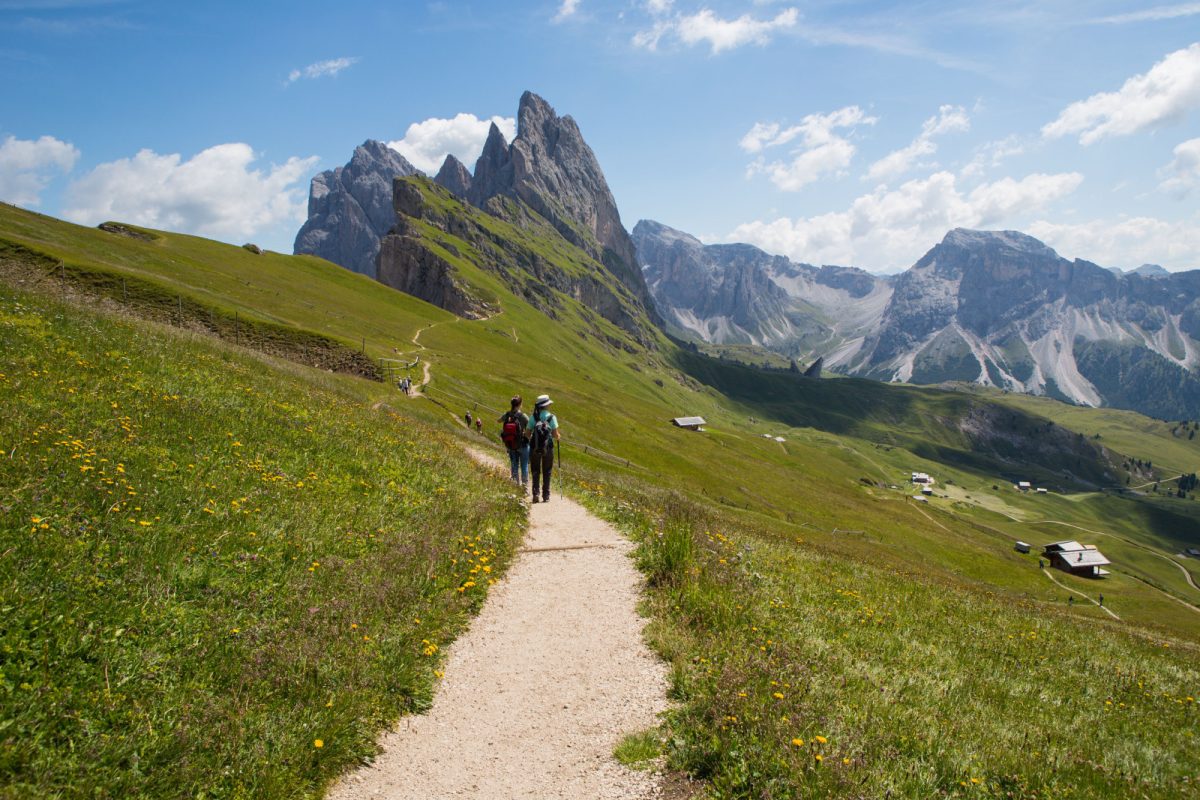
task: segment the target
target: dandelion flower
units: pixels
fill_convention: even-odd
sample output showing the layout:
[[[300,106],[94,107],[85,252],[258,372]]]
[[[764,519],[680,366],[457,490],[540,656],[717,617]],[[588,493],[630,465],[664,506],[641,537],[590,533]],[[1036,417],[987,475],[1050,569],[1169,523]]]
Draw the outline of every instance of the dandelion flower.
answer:
[[[776,699],[780,700],[784,699],[784,695],[782,693],[778,692],[774,692],[772,696]]]
[[[797,747],[803,747],[805,743],[802,738],[797,737],[792,740],[792,744]]]
[[[815,754],[814,758],[816,762],[820,763],[823,762],[823,756],[820,754]]]
[[[818,735],[814,737],[815,741],[822,744],[826,744],[828,740],[826,737]]]
[[[323,740],[318,738],[313,741],[313,746],[318,749],[323,748],[324,744]]]

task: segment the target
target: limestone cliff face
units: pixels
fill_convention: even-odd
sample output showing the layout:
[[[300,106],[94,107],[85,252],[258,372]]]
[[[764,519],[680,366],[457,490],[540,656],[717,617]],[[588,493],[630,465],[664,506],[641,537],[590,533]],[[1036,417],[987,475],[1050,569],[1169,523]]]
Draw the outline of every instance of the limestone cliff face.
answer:
[[[394,184],[393,215],[395,223],[391,230],[381,241],[377,263],[377,278],[381,283],[429,302],[467,319],[484,319],[499,310],[478,297],[458,276],[453,264],[437,252],[421,234],[413,222],[425,218],[437,224],[460,230],[449,219],[435,217],[427,207],[421,189],[398,179]]]
[[[395,178],[415,174],[419,171],[402,156],[379,141],[368,140],[356,148],[350,161],[344,166],[318,174],[311,181],[307,220],[296,237],[294,253],[319,256],[356,272],[375,277],[376,258],[382,236],[390,229],[394,221],[392,206],[392,183]]]
[[[703,244],[693,236],[654,221],[642,220],[633,228],[633,239],[648,284],[662,315],[670,323],[711,343],[755,343],[804,360],[819,357],[836,367],[853,353],[865,334],[873,330],[891,293],[890,281],[851,267],[826,266],[819,268],[769,254],[749,244]]]
[[[482,318],[500,310],[494,301],[486,299],[464,281],[452,260],[469,256],[471,265],[497,276],[511,292],[554,319],[563,311],[563,297],[573,298],[594,315],[626,331],[637,343],[652,346],[655,338],[650,321],[631,291],[585,252],[566,243],[550,223],[518,200],[505,200],[502,221],[454,197],[445,188],[416,176],[395,181],[395,226],[383,240],[379,258],[379,281],[468,318]],[[592,332],[614,346],[628,349],[630,341],[616,339],[597,325]]]
[[[512,143],[506,143],[498,128],[493,124],[475,170],[467,197],[471,203],[484,210],[497,210],[489,201],[498,195],[518,199],[554,226],[562,236],[600,262],[633,292],[649,315],[657,321],[657,313],[639,266],[632,239],[623,227],[615,201],[596,158],[571,116],[560,117],[544,99],[528,91],[520,97],[517,134]]]

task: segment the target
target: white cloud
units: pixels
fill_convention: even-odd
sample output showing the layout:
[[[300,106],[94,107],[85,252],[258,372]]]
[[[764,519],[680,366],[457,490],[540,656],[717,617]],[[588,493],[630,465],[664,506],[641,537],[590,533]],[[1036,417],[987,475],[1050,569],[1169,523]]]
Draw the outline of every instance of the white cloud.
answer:
[[[632,40],[634,45],[651,51],[656,50],[663,37],[671,33],[687,46],[708,43],[712,55],[749,44],[766,45],[777,31],[795,27],[800,15],[796,8],[787,8],[770,20],[758,20],[747,14],[735,19],[723,19],[709,9],[703,9],[693,14],[680,14],[670,19],[656,21],[650,29],[636,33]],[[671,3],[652,0],[647,6],[654,14],[664,14],[670,7]]]
[[[335,76],[342,71],[362,60],[357,57],[342,57],[313,63],[301,69],[293,69],[289,74],[285,85],[290,84],[302,78],[307,79],[312,79],[329,76]]]
[[[1173,270],[1200,268],[1200,215],[1189,219],[1168,221],[1150,217],[1126,217],[1115,219],[1100,219],[1074,224],[1066,224],[1038,221],[1028,225],[1028,232],[1055,248],[1064,257],[1086,259],[1105,266],[1117,266],[1128,269],[1146,263],[1156,263]]]
[[[1010,178],[977,186],[966,193],[958,187],[955,175],[942,171],[923,179],[908,181],[892,191],[883,185],[853,201],[848,209],[808,218],[781,218],[770,222],[756,221],[740,225],[729,234],[727,241],[748,242],[799,261],[854,265],[873,270],[905,268],[913,263],[953,227],[991,227],[1014,223],[1017,215],[1036,210],[1073,192],[1083,180],[1079,173],[1033,174],[1018,180]]]
[[[479,119],[472,114],[460,113],[451,119],[433,118],[409,125],[404,138],[387,143],[391,148],[399,152],[417,168],[432,175],[438,171],[447,154],[452,154],[470,168],[482,152],[491,124],[495,123],[509,142],[516,136],[516,119],[496,116],[489,119]]]
[[[1160,188],[1180,198],[1184,197],[1194,188],[1200,185],[1200,138],[1194,138],[1178,145],[1173,149],[1174,160],[1159,173],[1166,177]]]
[[[911,170],[921,157],[932,155],[937,151],[937,144],[932,140],[936,137],[951,132],[961,132],[969,130],[970,122],[966,112],[961,106],[941,105],[937,115],[926,120],[918,137],[907,146],[891,153],[872,164],[865,178],[873,180],[885,180]]]
[[[68,219],[85,225],[114,220],[228,240],[242,240],[282,223],[298,223],[304,219],[306,210],[304,179],[319,159],[291,157],[286,163],[263,170],[250,168],[256,157],[249,144],[231,143],[210,147],[185,162],[179,154],[160,155],[145,148],[132,157],[102,164],[69,186],[63,214]]]
[[[989,167],[993,168],[998,166],[1007,158],[1023,154],[1026,149],[1026,145],[1021,138],[1015,135],[1011,135],[1003,139],[987,142],[976,149],[974,159],[961,170],[962,177],[969,177],[976,176],[984,172]]]
[[[801,144],[790,152],[790,159],[768,162],[762,157],[752,162],[747,171],[748,177],[761,173],[766,174],[777,187],[785,191],[795,191],[827,174],[836,174],[848,167],[856,151],[854,144],[834,131],[841,129],[852,129],[859,125],[868,125],[876,123],[876,118],[867,116],[858,106],[848,106],[828,114],[810,114],[797,125],[782,130],[777,123],[756,123],[739,142],[739,146],[748,153],[757,154],[766,149],[783,145],[799,138]]]
[[[35,140],[21,140],[9,135],[0,146],[0,198],[15,205],[34,206],[39,205],[41,192],[56,173],[67,173],[72,169],[80,156],[79,150],[72,145],[50,136],[43,136]]]
[[[553,19],[555,23],[561,22],[574,15],[577,11],[581,0],[562,0],[561,6]]]
[[[1182,119],[1188,112],[1200,106],[1200,42],[1171,53],[1145,73],[1129,78],[1117,92],[1097,93],[1085,100],[1075,102],[1062,111],[1057,119],[1041,128],[1043,136],[1049,139],[1078,134],[1081,144],[1088,145],[1108,136],[1127,135]]]
[[[645,4],[647,11],[656,16],[665,14],[669,12],[673,5],[673,0],[647,0]]]
[[[1093,20],[1094,23],[1110,24],[1122,24],[1146,21],[1158,21],[1200,14],[1200,3],[1188,3],[1172,6],[1159,6],[1139,11],[1103,17]]]

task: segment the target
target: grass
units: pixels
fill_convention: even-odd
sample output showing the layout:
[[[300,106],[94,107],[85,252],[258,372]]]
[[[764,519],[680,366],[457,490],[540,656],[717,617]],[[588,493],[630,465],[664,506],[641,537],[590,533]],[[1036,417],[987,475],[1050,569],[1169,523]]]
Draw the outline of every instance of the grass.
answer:
[[[1187,463],[1193,442],[1142,438],[1145,418],[981,396],[845,379],[814,381],[706,358],[653,333],[645,344],[573,298],[530,277],[502,274],[493,251],[514,226],[491,218],[475,220],[495,238],[477,248],[438,229],[425,231],[454,261],[459,278],[502,309],[488,320],[465,321],[316,259],[266,255],[164,232],[148,242],[80,228],[0,205],[0,237],[77,270],[151,282],[200,309],[238,310],[287,331],[307,331],[350,346],[366,337],[366,356],[420,358],[433,366],[425,401],[404,403],[392,386],[294,367],[263,368],[255,358],[189,333],[173,345],[176,335],[135,322],[97,322],[50,303],[40,315],[48,326],[118,326],[96,340],[183,398],[191,385],[225,387],[209,399],[154,412],[163,436],[138,429],[159,460],[199,464],[186,437],[214,423],[202,451],[221,466],[187,491],[156,488],[179,509],[222,488],[217,504],[253,497],[220,437],[269,452],[297,477],[322,449],[352,448],[340,467],[381,493],[360,512],[348,492],[320,495],[288,517],[315,542],[336,542],[343,508],[367,534],[406,509],[380,500],[390,489],[372,476],[445,475],[447,496],[484,529],[495,528],[497,561],[514,535],[512,510],[451,453],[464,438],[493,446],[460,428],[464,410],[498,416],[510,395],[551,393],[564,428],[563,485],[638,537],[651,592],[655,644],[672,663],[678,708],[663,736],[670,766],[703,776],[715,797],[968,795],[1195,795],[1194,712],[1178,702],[1195,693],[1200,616],[1182,601],[1200,603],[1177,567],[1159,556],[1200,542],[1199,505],[1188,499],[1118,495],[1095,487],[1122,484],[1121,461],[1130,457]],[[277,794],[316,793],[324,777],[366,752],[380,720],[421,703],[416,690],[348,707],[342,724],[356,736],[324,737],[316,767],[290,765]],[[1062,574],[1059,580],[1092,596],[1100,589],[1120,622],[1087,603],[1073,605],[1011,541],[1092,540],[1114,556],[1114,575],[1101,585]],[[118,358],[87,357],[91,370],[75,381],[56,333],[2,351],[50,363],[83,404],[82,388],[121,374]],[[274,727],[251,727],[260,747],[313,754],[309,718],[283,715]],[[535,224],[524,229],[522,247],[553,268],[584,270],[589,260]],[[257,707],[243,703],[177,723],[191,738],[174,753],[188,755],[210,742],[206,725]],[[62,740],[40,739],[15,774],[26,778],[70,748]],[[471,607],[456,585],[441,586],[446,617],[442,645]],[[322,420],[318,450],[274,404],[280,401]],[[927,507],[910,501],[910,470],[934,473],[940,489]],[[401,616],[376,613],[377,630],[423,647]],[[1021,496],[1009,488],[1017,478],[1062,483],[1063,494]],[[299,587],[336,561],[297,551]],[[42,489],[76,504],[71,469],[61,468]],[[287,633],[298,650],[325,652],[320,626]],[[674,429],[667,419],[697,413],[710,420],[705,434]],[[421,538],[447,545],[462,533],[435,520]],[[271,617],[296,621],[317,604],[304,596]],[[195,528],[223,554],[239,534]],[[175,714],[182,695],[163,692],[150,713]],[[429,561],[411,549],[393,563],[400,574]],[[125,583],[132,597],[159,577],[145,570]],[[192,653],[182,647],[153,662],[172,670]],[[140,481],[170,477],[146,454]],[[149,639],[127,640],[130,659],[151,651]],[[135,549],[124,566],[162,563]],[[277,496],[279,513],[291,513],[295,489]],[[206,756],[191,776],[225,768]],[[115,768],[97,785],[126,787]],[[396,417],[367,411],[380,402],[396,407]],[[244,585],[262,587],[281,583],[258,574]],[[1096,535],[1044,523],[1050,520],[1085,527]],[[20,508],[21,526],[44,510]],[[251,790],[224,782],[227,797]],[[1087,426],[1105,420],[1101,440]],[[80,434],[108,428],[79,424]],[[57,583],[48,604],[67,590]]]
[[[0,286],[0,414],[4,419],[0,465],[0,721],[0,797],[317,797],[332,775],[374,753],[376,733],[397,716],[429,705],[442,647],[454,637],[509,559],[525,524],[518,499],[481,477],[443,432],[365,407],[356,382],[260,360],[151,326],[98,316]]]
[[[1094,616],[1069,615],[1037,601],[1002,600],[993,593],[880,562],[853,562],[802,536],[792,536],[642,488],[610,485],[583,488],[588,505],[628,530],[639,544],[639,557],[652,578],[664,564],[671,564],[670,580],[651,580],[652,642],[671,665],[671,693],[677,705],[667,721],[667,766],[703,778],[713,798],[872,797],[1200,797],[1200,765],[1195,758],[1200,717],[1195,701],[1200,649],[1187,642],[1132,633]],[[692,536],[690,549],[676,541],[683,530]]]
[[[662,755],[662,743],[659,731],[653,729],[645,731],[628,734],[618,744],[614,749],[613,755],[619,763],[635,769],[648,769],[654,766],[657,760]]]

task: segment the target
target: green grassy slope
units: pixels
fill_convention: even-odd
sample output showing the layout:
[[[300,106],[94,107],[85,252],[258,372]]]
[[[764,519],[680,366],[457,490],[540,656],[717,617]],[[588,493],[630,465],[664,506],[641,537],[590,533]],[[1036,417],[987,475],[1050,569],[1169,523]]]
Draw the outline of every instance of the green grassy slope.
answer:
[[[833,674],[869,671],[870,652],[879,652],[878,681],[842,695],[834,705],[800,707],[788,712],[794,719],[847,720],[841,747],[860,746],[873,763],[832,783],[809,782],[812,761],[798,760],[789,739],[758,731],[752,748],[724,738],[718,691],[678,691],[686,705],[670,728],[684,741],[718,741],[723,767],[706,767],[691,744],[674,749],[676,763],[712,778],[718,796],[748,796],[758,777],[772,775],[774,797],[805,787],[842,795],[859,778],[915,797],[938,783],[927,776],[931,753],[886,739],[903,726],[898,715],[873,728],[848,722],[873,713],[872,685],[898,693],[913,670],[929,670],[928,686],[908,697],[911,718],[945,718],[940,685],[969,684],[967,696],[992,695],[973,734],[942,739],[946,775],[962,776],[971,757],[996,762],[997,775],[1017,769],[1009,757],[977,745],[989,736],[1008,743],[1021,717],[997,664],[1024,665],[1030,656],[1004,620],[1018,607],[1017,624],[1062,626],[1063,652],[1041,652],[1050,666],[1035,673],[1048,692],[1070,693],[1083,680],[1148,659],[1156,683],[1178,694],[1197,677],[1177,662],[1157,660],[1157,646],[1194,660],[1200,632],[1199,598],[1167,556],[1198,537],[1192,502],[1078,492],[1075,478],[1102,478],[1103,462],[1087,448],[1025,448],[1047,430],[1046,419],[1022,412],[1009,417],[1016,434],[979,440],[959,423],[1008,409],[984,398],[850,380],[809,381],[700,358],[659,336],[649,350],[569,296],[556,296],[555,322],[510,290],[512,279],[466,257],[454,264],[464,280],[495,297],[503,311],[488,320],[463,321],[316,260],[274,256],[278,269],[239,249],[168,234],[148,243],[130,240],[110,249],[112,236],[0,207],[0,238],[57,255],[75,267],[144,275],[192,298],[248,303],[251,294],[279,297],[268,311],[287,324],[354,343],[357,320],[371,321],[368,354],[421,355],[434,369],[428,400],[404,404],[403,413],[449,427],[467,410],[498,415],[514,390],[529,397],[547,390],[555,399],[568,444],[560,475],[612,517],[632,506],[646,512],[633,527],[655,524],[657,508],[675,503],[652,489],[672,489],[700,520],[717,513],[723,536],[756,552],[752,572],[723,588],[711,585],[700,562],[694,612],[677,616],[676,582],[656,587],[663,650],[685,664],[714,663],[757,637],[758,615],[780,616],[778,601],[795,613],[775,622],[793,647],[822,649],[849,631],[849,619],[808,625],[822,600],[808,589],[825,569],[836,573],[843,589],[868,592],[874,609],[899,599],[913,609],[830,667]],[[1102,590],[1119,623],[1082,598],[1068,606],[1067,591],[1037,571],[1037,557],[1012,552],[1015,537],[1036,543],[1067,537],[1096,542],[1114,559],[1114,576],[1101,584],[1056,574],[1062,583],[1092,598]],[[1162,756],[1172,766],[1153,774],[1150,794],[1169,796],[1195,761],[1168,746],[1124,756],[1127,728],[1106,724],[1080,743],[1076,756],[1114,773]],[[775,658],[761,642],[719,684],[728,688],[810,680],[799,660]],[[1060,732],[1074,723],[1047,711],[1026,726],[1027,737],[1059,740],[1059,761],[1030,760],[1017,774],[1041,795],[1067,793],[1046,776],[1066,758]],[[927,635],[949,636],[955,627],[988,644],[990,670],[977,675],[965,644],[946,659],[922,659]],[[288,301],[292,262],[312,263],[304,293],[329,299],[314,309]],[[937,475],[937,494],[927,506],[913,501],[906,475],[919,468]],[[1062,481],[1069,494],[1021,496],[1010,488],[1018,477]],[[674,429],[668,418],[699,413],[710,421],[705,434]],[[360,397],[401,403],[394,388],[358,381]],[[1155,743],[1178,729],[1179,719],[1146,715]],[[937,622],[947,603],[921,605],[942,593],[953,598],[951,623]],[[1134,432],[1101,440],[1123,456]],[[514,223],[484,220],[502,239]],[[754,611],[730,616],[723,596]],[[425,231],[443,245],[456,243],[444,230]],[[1090,630],[1101,642],[1077,658]],[[1059,528],[1048,521],[1076,524],[1100,535]],[[216,259],[193,273],[175,265]],[[701,527],[693,532],[697,548],[709,547]],[[562,244],[533,241],[549,253]]]
[[[369,384],[263,360],[137,322],[115,321],[0,285],[0,554],[0,797],[314,797],[335,773],[373,753],[376,733],[392,719],[429,703],[440,646],[452,638],[484,594],[488,576],[474,565],[504,567],[525,524],[520,502],[480,475],[448,437],[427,425],[368,407],[361,389]]]

